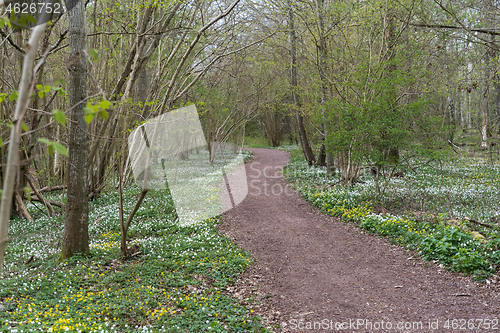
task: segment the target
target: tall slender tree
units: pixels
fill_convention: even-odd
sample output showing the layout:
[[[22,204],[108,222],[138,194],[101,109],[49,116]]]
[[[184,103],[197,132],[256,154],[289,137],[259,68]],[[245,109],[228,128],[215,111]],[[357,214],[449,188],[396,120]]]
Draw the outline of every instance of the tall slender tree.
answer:
[[[288,9],[289,13],[288,17],[289,21],[288,24],[290,43],[290,57],[291,77],[292,99],[296,117],[298,130],[302,148],[305,158],[310,165],[316,161],[308,140],[304,124],[303,117],[300,113],[300,105],[298,93],[297,67],[296,44],[296,34],[294,16],[294,12],[292,2],[288,0]]]
[[[321,103],[323,123],[322,122],[323,137],[323,145],[322,149],[325,154],[325,162],[328,176],[334,171],[333,160],[331,152],[327,147],[328,137],[328,127],[325,123],[325,105],[328,101],[327,66],[327,57],[328,53],[327,46],[324,21],[325,17],[325,0],[316,0],[316,9],[318,32],[318,40],[316,44],[318,56],[318,67],[321,83]]]
[[[69,49],[68,70],[69,74],[68,89],[69,104],[71,108],[69,130],[69,151],[67,173],[67,199],[62,252],[62,258],[67,258],[77,253],[89,253],[88,220],[88,163],[89,141],[87,129],[87,124],[84,119],[84,108],[86,104],[87,96],[86,26],[85,15],[85,9],[83,1],[78,1],[68,12],[69,29],[68,27]]]
[[[484,61],[485,61],[484,72],[485,85],[483,97],[484,98],[481,109],[482,116],[481,133],[481,149],[488,149],[488,140],[491,135],[490,133],[489,114],[491,102],[490,103],[491,95],[491,90],[493,87],[493,78],[495,77],[498,67],[496,55],[496,49],[494,46],[495,36],[491,34],[484,36],[487,41],[485,49],[486,49]],[[490,29],[495,29],[495,8],[493,0],[484,0],[482,3],[485,26]]]
[[[19,166],[19,153],[21,138],[21,130],[24,116],[26,112],[31,92],[32,92],[33,72],[34,63],[39,43],[48,24],[44,23],[34,28],[30,38],[25,47],[26,52],[24,58],[24,62],[22,66],[22,73],[19,88],[19,93],[12,121],[12,126],[10,132],[10,141],[8,150],[6,167],[3,180],[0,210],[0,273],[2,272],[6,245],[8,238],[8,229],[14,191],[14,182]],[[44,12],[41,21],[48,22],[49,13]],[[48,0],[47,4],[52,4],[52,0]],[[3,1],[0,6],[4,5]]]

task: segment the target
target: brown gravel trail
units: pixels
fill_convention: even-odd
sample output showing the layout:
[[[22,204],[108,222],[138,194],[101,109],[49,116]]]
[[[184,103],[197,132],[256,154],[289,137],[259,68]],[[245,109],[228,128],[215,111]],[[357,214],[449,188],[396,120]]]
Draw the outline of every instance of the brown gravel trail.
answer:
[[[258,263],[246,273],[246,278],[258,281],[259,289],[268,295],[270,307],[266,310],[276,314],[275,321],[287,323],[282,332],[457,332],[461,331],[484,332],[500,332],[500,290],[497,280],[489,284],[473,282],[470,278],[451,273],[433,264],[414,258],[410,252],[377,237],[322,213],[310,205],[297,193],[289,189],[281,176],[282,167],[289,162],[288,154],[282,151],[265,149],[252,149],[254,157],[246,166],[250,194],[236,207],[224,214],[221,229],[250,253]],[[445,327],[447,319],[451,328]],[[483,327],[476,328],[482,322]]]

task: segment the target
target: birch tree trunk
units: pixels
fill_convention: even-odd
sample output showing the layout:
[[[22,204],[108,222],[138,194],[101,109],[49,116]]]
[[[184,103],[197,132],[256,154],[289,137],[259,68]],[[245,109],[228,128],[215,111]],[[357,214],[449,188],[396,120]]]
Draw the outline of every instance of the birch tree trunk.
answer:
[[[61,258],[68,258],[77,253],[89,253],[88,222],[88,163],[89,141],[87,129],[87,124],[84,120],[84,108],[86,104],[87,94],[86,36],[85,10],[83,1],[79,1],[68,13],[69,26],[68,31],[70,51],[69,49],[68,69],[69,73],[68,92],[69,103],[72,108],[70,115],[69,132],[69,148],[67,180],[67,200],[63,241]]]
[[[46,28],[47,22],[34,28],[31,36],[25,48],[26,52],[23,65],[18,98],[14,114],[10,136],[10,141],[8,150],[6,167],[4,176],[3,189],[0,210],[0,273],[3,269],[4,256],[8,233],[8,229],[14,191],[14,183],[19,165],[19,158],[20,140],[22,120],[25,114],[29,101],[30,94],[33,89],[33,64],[35,60],[39,42]],[[52,0],[48,0],[47,3],[51,4]]]

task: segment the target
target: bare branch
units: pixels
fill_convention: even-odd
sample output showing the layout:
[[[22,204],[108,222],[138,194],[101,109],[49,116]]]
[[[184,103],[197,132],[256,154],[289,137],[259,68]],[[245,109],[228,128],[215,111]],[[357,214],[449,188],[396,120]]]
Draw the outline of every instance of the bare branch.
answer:
[[[477,32],[487,34],[498,36],[500,36],[500,32],[498,32],[493,29],[472,28],[468,28],[459,26],[456,26],[437,24],[413,23],[409,22],[408,24],[412,26],[419,27],[431,28],[436,29],[443,29],[460,30],[464,30],[473,32]],[[401,20],[400,18],[397,19]]]
[[[175,83],[179,75],[181,70],[185,63],[188,57],[198,42],[203,33],[208,29],[214,24],[229,14],[236,6],[240,0],[236,0],[223,12],[201,28],[197,33],[194,39],[189,46],[182,57],[171,79],[166,92],[159,109],[160,113],[164,109],[169,99]]]
[[[0,33],[9,43],[12,46],[18,51],[23,54],[27,53],[26,52],[10,38],[10,34],[7,35],[2,29],[0,29]]]

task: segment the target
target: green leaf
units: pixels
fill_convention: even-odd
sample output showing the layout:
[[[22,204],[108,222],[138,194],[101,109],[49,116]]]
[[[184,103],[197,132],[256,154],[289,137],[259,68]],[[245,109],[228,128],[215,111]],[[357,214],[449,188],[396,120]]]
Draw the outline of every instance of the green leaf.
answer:
[[[58,96],[62,96],[66,94],[66,93],[63,88],[59,87],[55,87],[51,88],[55,91],[57,91],[58,95]]]
[[[26,15],[27,20],[35,24],[37,23],[36,17],[35,19],[32,15]]]
[[[38,139],[37,141],[41,143],[43,143],[49,145],[50,143],[50,142],[48,139],[44,138],[38,138]]]
[[[53,155],[55,151],[62,155],[68,156],[68,152],[67,148],[63,145],[57,142],[53,142],[45,138],[38,138],[38,142],[39,142],[47,144],[48,148],[49,155]]]
[[[104,100],[99,103],[100,108],[107,110],[111,106],[111,102],[107,101],[108,100]]]
[[[17,100],[18,96],[18,92],[14,90],[9,96],[9,100],[12,101]]]
[[[84,117],[85,122],[86,122],[89,124],[97,114],[98,110],[99,107],[96,105],[94,106],[89,103],[87,103],[87,105],[84,109],[85,114]]]
[[[98,53],[96,49],[90,49],[89,54],[94,61],[97,61],[98,59]]]
[[[103,119],[107,120],[109,117],[109,115],[107,111],[104,110],[100,112],[100,117]]]
[[[21,125],[22,129],[26,132],[28,131],[28,127],[27,127],[26,123],[22,122]]]
[[[57,152],[62,155],[67,156],[68,156],[68,151],[66,147],[61,144],[57,142],[53,142],[52,144]]]
[[[38,95],[41,99],[42,98],[44,97],[46,93],[50,92],[52,88],[50,87],[52,86],[44,86],[40,84],[37,84],[36,87],[39,91],[38,90]]]
[[[89,125],[90,123],[93,119],[94,117],[92,113],[87,113],[84,117],[85,123],[86,121]]]
[[[89,113],[94,113],[95,111],[96,106],[93,106],[89,101],[86,106],[85,108],[84,106],[84,110],[86,114]]]
[[[0,137],[0,147],[3,146],[3,141]]]
[[[31,194],[30,196],[31,191],[29,187],[24,187],[23,190],[24,191],[26,195],[28,200],[31,201]]]
[[[56,109],[52,111],[53,117],[54,115],[54,120],[60,124],[64,125],[66,122],[66,115],[61,111],[57,109]]]
[[[48,150],[49,156],[53,156],[54,154],[54,146],[52,145],[48,145]]]
[[[4,93],[0,93],[0,103],[3,102],[8,95],[9,94]]]

